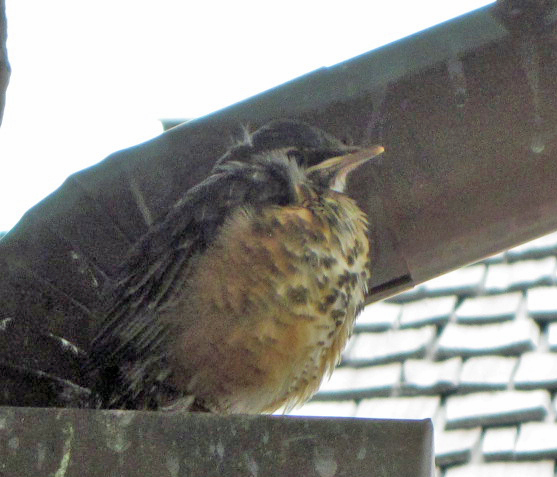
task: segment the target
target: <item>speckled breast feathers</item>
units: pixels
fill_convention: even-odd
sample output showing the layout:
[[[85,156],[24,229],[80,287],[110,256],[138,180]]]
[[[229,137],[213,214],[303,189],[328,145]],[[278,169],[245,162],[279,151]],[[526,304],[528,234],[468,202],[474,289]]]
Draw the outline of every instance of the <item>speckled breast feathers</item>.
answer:
[[[202,318],[195,325],[184,330],[175,343],[178,372],[175,379],[187,378],[178,385],[203,400],[208,408],[224,412],[254,412],[273,411],[282,406],[292,407],[308,399],[318,388],[324,375],[332,371],[352,331],[354,319],[363,305],[369,273],[369,246],[365,216],[351,199],[339,193],[331,192],[331,196],[300,197],[300,204],[285,207],[269,206],[260,210],[242,208],[229,218],[218,237],[199,261],[190,283],[191,293],[184,302],[184,313],[191,313],[194,309]]]
[[[99,328],[95,331],[86,371],[92,381],[93,394],[99,407],[195,409],[224,413],[248,413],[271,412],[281,407],[290,408],[308,399],[318,388],[324,376],[332,372],[351,333],[355,318],[364,304],[370,270],[370,249],[367,219],[354,200],[344,193],[346,175],[382,150],[348,148],[321,131],[304,124],[280,120],[261,129],[223,156],[207,179],[185,193],[165,218],[153,226],[130,252],[112,289],[107,293],[107,310]]]

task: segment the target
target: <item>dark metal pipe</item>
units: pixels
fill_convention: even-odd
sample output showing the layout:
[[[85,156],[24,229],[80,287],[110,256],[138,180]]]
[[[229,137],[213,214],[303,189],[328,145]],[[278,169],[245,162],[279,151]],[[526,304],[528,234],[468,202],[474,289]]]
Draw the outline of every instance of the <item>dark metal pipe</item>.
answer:
[[[0,126],[2,121],[6,97],[6,91],[8,87],[11,69],[9,63],[6,45],[7,39],[7,21],[5,13],[5,0],[0,0]]]
[[[350,143],[366,145],[380,142],[388,152],[351,181],[351,191],[371,217],[375,256],[370,301],[380,299],[428,279],[557,228],[557,65],[555,19],[550,6],[540,11],[533,24],[530,11],[507,14],[503,5],[485,8],[335,66],[319,70],[220,111],[172,129],[149,142],[114,154],[98,165],[71,176],[61,188],[29,211],[15,228],[0,242],[0,262],[8,277],[0,286],[0,300],[15,313],[28,308],[20,288],[30,288],[32,281],[42,281],[89,310],[98,307],[97,291],[75,279],[80,264],[63,258],[76,249],[97,272],[96,282],[108,277],[129,246],[147,227],[138,204],[138,195],[156,220],[190,187],[204,178],[215,161],[247,125],[253,128],[278,117],[299,118],[320,127]]]
[[[379,159],[360,168],[348,188],[369,215],[375,255],[369,301],[381,299],[440,274],[545,233],[557,229],[557,40],[553,2],[535,2],[537,9],[506,8],[506,3],[483,9],[333,67],[320,70],[215,113],[170,130],[151,141],[117,153],[93,167],[72,175],[63,186],[30,210],[0,242],[0,366],[4,371],[4,402],[54,406],[79,405],[88,395],[81,367],[102,303],[104,282],[109,281],[132,243],[144,233],[150,222],[163,215],[183,193],[206,176],[215,161],[242,133],[242,126],[256,127],[272,119],[288,117],[302,119],[356,145],[382,144],[387,152]]]

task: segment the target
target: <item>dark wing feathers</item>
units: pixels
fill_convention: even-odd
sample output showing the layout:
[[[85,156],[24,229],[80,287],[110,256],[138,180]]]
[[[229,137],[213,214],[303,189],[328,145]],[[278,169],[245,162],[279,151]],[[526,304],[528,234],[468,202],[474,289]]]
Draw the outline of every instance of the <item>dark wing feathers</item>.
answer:
[[[162,397],[177,394],[164,383],[169,371],[166,361],[166,342],[169,331],[157,318],[157,313],[170,305],[177,294],[182,292],[195,255],[203,252],[215,238],[221,225],[234,210],[248,204],[255,208],[268,204],[286,205],[295,201],[295,192],[286,163],[272,162],[267,153],[275,149],[298,148],[290,157],[301,166],[307,166],[346,151],[346,147],[334,138],[315,128],[299,122],[284,120],[273,122],[254,133],[246,143],[232,148],[218,162],[210,176],[206,180],[189,190],[175,205],[164,219],[153,226],[133,247],[128,258],[122,265],[116,286],[107,293],[107,309],[104,320],[94,337],[86,371],[93,381],[93,390],[97,400],[92,405],[121,408],[158,407]]]
[[[150,402],[164,384],[156,381],[155,376],[167,377],[166,339],[170,331],[157,318],[157,312],[170,304],[183,289],[194,256],[203,252],[214,239],[220,227],[232,211],[247,204],[255,206],[273,203],[284,204],[293,199],[286,174],[256,164],[230,163],[191,190],[177,203],[162,222],[155,225],[138,241],[123,264],[115,287],[107,293],[107,309],[103,323],[93,339],[91,352],[86,371],[95,382],[94,393],[100,407],[157,407]]]

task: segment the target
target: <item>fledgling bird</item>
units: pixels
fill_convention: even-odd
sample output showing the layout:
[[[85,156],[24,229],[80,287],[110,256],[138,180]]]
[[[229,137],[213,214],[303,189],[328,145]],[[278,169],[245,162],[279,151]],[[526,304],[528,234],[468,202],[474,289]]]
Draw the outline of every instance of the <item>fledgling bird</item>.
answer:
[[[272,412],[282,407],[291,408],[304,402],[316,392],[324,376],[333,370],[352,331],[355,318],[363,306],[369,278],[370,247],[367,218],[354,200],[344,193],[346,176],[383,150],[380,146],[368,149],[349,148],[322,131],[301,122],[282,120],[267,124],[220,158],[207,179],[186,192],[165,218],[142,237],[122,267],[121,277],[110,298],[110,307],[94,339],[87,371],[93,382],[97,408],[178,409],[228,414]]]

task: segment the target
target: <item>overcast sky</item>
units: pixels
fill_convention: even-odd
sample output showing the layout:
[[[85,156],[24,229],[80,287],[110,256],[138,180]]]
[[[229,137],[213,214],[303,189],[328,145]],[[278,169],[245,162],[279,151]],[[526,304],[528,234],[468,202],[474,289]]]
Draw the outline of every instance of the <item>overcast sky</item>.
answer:
[[[320,67],[334,64],[490,3],[485,0],[404,0],[374,1],[283,0],[279,2],[252,1],[122,0],[7,0],[8,46],[12,72],[3,124],[0,130],[0,230],[10,229],[26,210],[58,187],[69,174],[98,162],[113,151],[133,145],[158,135],[162,130],[158,118],[199,117]]]

